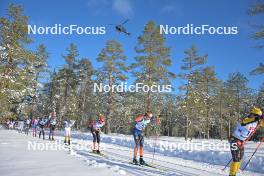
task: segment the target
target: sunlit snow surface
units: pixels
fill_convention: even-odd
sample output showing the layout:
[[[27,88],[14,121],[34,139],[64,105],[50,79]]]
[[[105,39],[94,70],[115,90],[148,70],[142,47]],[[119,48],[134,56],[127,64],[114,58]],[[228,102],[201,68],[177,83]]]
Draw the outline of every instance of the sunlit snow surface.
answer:
[[[228,175],[228,168],[224,171],[221,170],[231,157],[228,150],[224,151],[220,148],[219,150],[211,150],[207,148],[196,150],[184,150],[176,149],[168,150],[161,146],[165,143],[186,143],[183,138],[163,137],[145,139],[144,158],[146,162],[153,165],[158,168],[143,167],[132,165],[130,163],[132,159],[134,142],[132,136],[128,135],[116,135],[118,134],[106,135],[102,134],[102,142],[101,146],[103,155],[98,155],[91,152],[92,137],[89,132],[73,132],[72,137],[72,145],[65,150],[56,152],[64,156],[56,157],[55,151],[51,151],[52,162],[62,164],[66,161],[61,161],[62,158],[69,156],[71,161],[75,161],[73,167],[78,163],[82,166],[89,170],[89,175],[96,173],[100,170],[102,175],[146,175],[155,176],[159,175],[182,176],[191,176],[200,175],[207,176]],[[259,176],[264,174],[264,145],[252,160],[246,171],[237,173],[238,176]],[[8,137],[3,138],[0,132],[1,141],[0,146],[0,151],[1,157],[12,148],[6,148],[13,143],[9,140],[9,136],[13,139],[13,135],[19,138],[20,143],[29,141],[33,141],[37,138],[28,137],[13,131],[8,131]],[[200,145],[203,143],[221,144],[225,143],[228,145],[226,141],[214,140],[201,140],[195,139],[188,143]],[[245,160],[246,162],[255,149],[258,143],[251,142],[246,145]],[[63,131],[57,131],[56,142],[62,143],[63,139]],[[2,161],[0,164],[0,171],[7,167],[8,164],[2,164]],[[10,162],[10,166],[12,162],[7,159],[9,157],[3,157],[6,163]],[[156,143],[154,159],[153,158],[154,145]],[[1,149],[5,147],[5,153]],[[9,171],[16,172],[16,170],[11,170]],[[38,155],[41,157],[42,153]],[[40,142],[43,140],[37,140]]]

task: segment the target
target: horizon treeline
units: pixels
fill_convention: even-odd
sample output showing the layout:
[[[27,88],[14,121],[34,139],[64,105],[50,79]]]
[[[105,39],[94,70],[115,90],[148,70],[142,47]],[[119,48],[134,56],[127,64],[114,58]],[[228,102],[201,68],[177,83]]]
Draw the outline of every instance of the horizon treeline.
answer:
[[[211,138],[226,139],[232,132],[237,120],[246,116],[252,106],[264,107],[264,81],[257,92],[248,86],[248,78],[240,72],[230,73],[227,80],[222,80],[218,78],[213,65],[208,67],[207,60],[213,59],[206,53],[200,53],[197,46],[193,45],[184,51],[185,57],[181,59],[181,69],[174,72],[169,71],[173,61],[170,46],[166,46],[165,37],[159,33],[159,26],[152,21],[147,22],[135,45],[135,56],[131,64],[127,64],[127,58],[120,42],[114,39],[107,41],[95,59],[101,67],[95,68],[89,58],[79,57],[78,46],[72,42],[62,53],[62,59],[66,62],[57,71],[48,68],[49,52],[45,45],[41,44],[34,50],[27,49],[27,45],[33,42],[27,32],[28,17],[24,15],[22,6],[11,4],[6,11],[7,15],[0,18],[0,119],[2,123],[8,119],[22,119],[26,117],[34,118],[43,117],[55,109],[59,122],[68,119],[76,120],[75,128],[84,130],[88,128],[88,124],[97,118],[99,112],[106,117],[106,125],[104,129],[106,133],[115,133],[130,134],[133,127],[135,117],[148,111],[152,111],[155,116],[161,116],[161,126],[150,125],[146,130],[147,136],[156,135],[178,136],[187,138]],[[182,84],[173,88],[181,91],[169,93],[139,92],[94,92],[94,84],[117,85],[124,81],[131,80],[135,83],[143,83],[149,86],[171,84],[175,79],[181,79]],[[258,4],[249,8],[249,15],[253,16],[263,13],[263,9],[257,8],[264,4]],[[258,67],[251,71],[251,75],[264,74],[264,66],[261,62]],[[263,26],[251,37],[255,39],[263,39]],[[261,43],[258,47],[262,47]]]

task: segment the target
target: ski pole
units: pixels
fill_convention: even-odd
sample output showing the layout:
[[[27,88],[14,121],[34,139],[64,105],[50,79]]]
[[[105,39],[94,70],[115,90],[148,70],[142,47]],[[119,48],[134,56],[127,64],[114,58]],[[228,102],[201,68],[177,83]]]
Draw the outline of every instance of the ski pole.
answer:
[[[232,161],[233,160],[232,157],[222,170],[223,171],[227,168]]]
[[[253,157],[260,147],[262,143],[263,142],[260,142],[255,150],[245,165],[241,170],[244,171],[250,162]]]
[[[156,129],[155,132],[156,130],[156,135],[155,140],[153,152],[152,162],[151,162],[153,165],[154,158],[156,151],[156,147],[158,135]]]

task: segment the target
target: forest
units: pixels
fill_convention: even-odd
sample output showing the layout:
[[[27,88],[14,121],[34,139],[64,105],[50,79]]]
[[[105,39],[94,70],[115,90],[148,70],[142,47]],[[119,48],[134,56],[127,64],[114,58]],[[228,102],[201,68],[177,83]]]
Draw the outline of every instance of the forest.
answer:
[[[207,66],[208,60],[213,59],[206,53],[201,53],[195,44],[183,51],[185,57],[181,58],[181,69],[171,71],[172,59],[171,46],[167,46],[165,36],[160,33],[159,25],[150,20],[143,26],[141,35],[137,37],[137,43],[135,43],[135,53],[132,64],[128,64],[126,55],[121,43],[116,38],[105,42],[105,46],[99,46],[101,50],[96,58],[80,57],[77,44],[72,43],[63,51],[56,51],[61,53],[62,57],[56,59],[62,59],[66,62],[58,69],[53,69],[47,64],[50,57],[49,49],[43,43],[34,50],[30,50],[27,46],[34,41],[28,33],[28,18],[21,5],[11,4],[4,15],[0,19],[0,120],[2,124],[9,119],[17,119],[41,117],[55,110],[60,122],[66,119],[76,120],[75,128],[79,130],[87,130],[89,122],[97,118],[99,113],[104,114],[106,120],[105,133],[112,133],[131,134],[135,117],[148,111],[152,111],[155,116],[161,116],[161,126],[148,126],[145,133],[149,136],[155,135],[185,137],[185,139],[204,138],[226,139],[231,133],[238,119],[245,117],[252,106],[264,108],[264,81],[258,89],[254,89],[248,86],[249,78],[240,72],[230,73],[227,80],[221,80],[216,73],[214,65]],[[176,79],[181,79],[182,84],[174,87],[172,92],[157,93],[153,92],[94,92],[94,84],[118,85],[124,82],[133,80],[133,84],[142,83],[150,86],[155,84],[164,85],[170,84]],[[260,3],[249,8],[247,13],[251,17],[264,14],[264,4]],[[248,40],[264,41],[264,30],[263,23],[259,26]],[[251,77],[264,75],[264,63],[259,63],[255,68],[249,71]],[[96,60],[101,67],[96,67],[92,64],[91,59]],[[262,129],[257,135],[264,133]],[[261,44],[255,47],[262,48]]]

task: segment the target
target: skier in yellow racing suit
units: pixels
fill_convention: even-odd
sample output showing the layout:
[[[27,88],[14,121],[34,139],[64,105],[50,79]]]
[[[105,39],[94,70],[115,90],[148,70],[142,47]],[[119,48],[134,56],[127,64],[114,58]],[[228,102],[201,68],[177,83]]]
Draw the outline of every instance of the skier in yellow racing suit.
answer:
[[[235,129],[230,138],[230,145],[232,157],[233,161],[230,166],[229,176],[236,176],[237,171],[239,170],[244,153],[244,145],[247,140],[249,140],[258,128],[259,126],[264,127],[263,113],[262,113],[261,109],[257,108],[258,107],[253,107],[251,110],[249,115],[245,118],[238,122]]]

